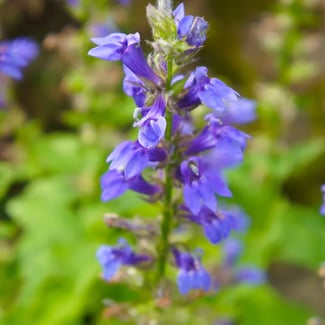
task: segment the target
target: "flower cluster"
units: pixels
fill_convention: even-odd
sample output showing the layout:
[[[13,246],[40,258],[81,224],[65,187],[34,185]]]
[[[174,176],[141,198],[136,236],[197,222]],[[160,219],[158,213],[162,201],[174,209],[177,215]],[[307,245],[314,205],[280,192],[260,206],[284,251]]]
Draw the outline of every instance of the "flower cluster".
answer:
[[[242,97],[234,90],[219,79],[209,77],[207,68],[201,65],[189,72],[185,71],[186,64],[192,62],[192,58],[203,45],[206,39],[207,23],[203,18],[185,15],[183,3],[172,12],[162,11],[149,5],[147,13],[153,32],[153,51],[147,58],[141,47],[139,33],[132,34],[114,33],[104,37],[93,38],[96,47],[89,51],[89,55],[105,60],[122,62],[125,75],[123,85],[126,94],[133,97],[136,107],[134,113],[134,127],[138,129],[137,139],[119,144],[108,157],[109,168],[101,178],[102,200],[106,202],[115,198],[130,190],[140,193],[150,202],[154,203],[160,201],[163,207],[161,229],[157,252],[158,275],[163,277],[168,254],[172,252],[175,264],[179,271],[177,281],[180,293],[186,294],[192,289],[209,290],[211,281],[210,275],[202,265],[200,258],[182,250],[176,243],[169,243],[169,235],[173,224],[188,222],[199,225],[210,242],[216,244],[228,237],[231,231],[241,226],[236,212],[220,208],[219,197],[231,197],[232,193],[224,176],[226,170],[234,167],[242,162],[245,148],[250,136],[232,125],[250,122],[255,119],[255,103]],[[104,268],[104,276],[107,280],[122,265],[135,264],[136,258],[129,258],[130,251],[128,247],[126,255],[120,250],[106,247],[99,250],[98,257]],[[192,112],[199,109],[206,114],[201,121],[194,120]]]

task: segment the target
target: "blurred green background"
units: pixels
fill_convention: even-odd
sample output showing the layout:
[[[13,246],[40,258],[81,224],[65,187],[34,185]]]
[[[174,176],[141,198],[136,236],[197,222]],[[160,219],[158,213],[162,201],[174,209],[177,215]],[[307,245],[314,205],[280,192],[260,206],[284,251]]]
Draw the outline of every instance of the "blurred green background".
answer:
[[[139,272],[129,273],[125,284],[105,284],[100,278],[100,268],[95,258],[96,249],[101,243],[113,244],[124,232],[107,228],[102,221],[105,212],[116,212],[124,217],[143,216],[154,219],[158,211],[131,193],[107,204],[100,203],[99,177],[106,170],[105,158],[116,143],[135,136],[132,127],[132,114],[135,104],[121,91],[122,71],[120,64],[102,61],[86,56],[92,45],[89,38],[97,35],[99,26],[113,31],[113,27],[127,33],[139,31],[143,40],[151,38],[145,16],[145,7],[149,1],[133,0],[128,7],[108,0],[81,0],[78,6],[72,7],[60,0],[1,0],[0,5],[0,39],[28,36],[38,41],[41,48],[39,57],[26,69],[23,81],[0,80],[7,99],[6,108],[0,111],[0,324],[12,325],[129,324],[217,324],[218,319],[226,317],[241,325],[304,325],[314,314],[325,318],[325,292],[317,271],[325,256],[325,220],[318,214],[322,199],[320,187],[325,181],[325,3],[321,0],[185,0],[186,13],[205,17],[209,24],[208,39],[197,63],[208,66],[210,75],[219,77],[245,96],[258,101],[258,119],[244,129],[254,137],[249,146],[243,166],[228,174],[235,200],[252,219],[251,226],[245,238],[245,252],[241,261],[266,269],[269,283],[255,288],[243,285],[221,289],[215,293],[199,299],[181,300],[179,296],[165,308],[157,308],[152,300],[152,293],[143,289],[143,278]],[[220,247],[208,244],[199,231],[191,241],[191,246],[203,247],[205,264],[212,270],[220,261]]]

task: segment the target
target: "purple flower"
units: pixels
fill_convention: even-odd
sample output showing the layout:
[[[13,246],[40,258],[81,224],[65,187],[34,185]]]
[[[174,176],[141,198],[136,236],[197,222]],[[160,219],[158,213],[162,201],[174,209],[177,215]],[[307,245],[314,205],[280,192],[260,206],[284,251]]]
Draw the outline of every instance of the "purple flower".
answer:
[[[232,269],[233,276],[233,280],[238,283],[245,283],[253,285],[258,285],[264,283],[266,280],[266,276],[265,272],[257,267],[251,266],[247,266],[237,267],[236,265],[241,255],[243,250],[243,246],[241,242],[237,239],[233,238],[228,238],[224,243],[223,248],[224,258],[223,265],[228,271]]]
[[[146,148],[151,148],[156,147],[165,134],[166,125],[166,121],[164,117],[158,117],[157,120],[152,119],[150,120],[142,126],[139,132],[139,136],[138,140],[141,145]]]
[[[118,171],[119,170],[109,170],[102,176],[100,182],[102,191],[101,198],[103,202],[109,201],[117,197],[118,197],[128,190],[129,186],[128,182],[123,173]]]
[[[132,0],[117,0],[118,3],[122,5],[126,5],[124,6],[130,5],[131,1]]]
[[[246,146],[247,140],[251,138],[250,136],[243,132],[233,127],[227,125],[223,125],[219,119],[214,116],[214,114],[209,114],[205,117],[209,124],[202,129],[202,130],[197,136],[190,140],[186,147],[187,147],[186,154],[190,155],[195,154],[211,149],[218,149],[219,152],[223,153],[219,155],[224,161],[226,157],[228,161],[226,164],[228,168],[239,163],[242,159],[242,153]],[[228,150],[228,155],[226,153]]]
[[[222,247],[224,256],[224,261],[225,265],[230,266],[234,266],[238,259],[241,255],[243,250],[243,247],[242,242],[237,239],[233,238],[228,238],[224,243]]]
[[[237,101],[239,94],[220,80],[216,78],[209,78],[207,74],[207,68],[202,66],[196,68],[195,72],[192,72],[185,84],[184,88],[185,94],[178,102],[178,107],[182,109],[191,109],[201,104],[203,104],[210,108],[215,112],[221,114],[225,110],[227,101]]]
[[[240,233],[246,232],[248,228],[250,223],[250,219],[245,212],[241,209],[235,206],[231,206],[229,207],[224,208],[226,209],[222,209],[222,213],[228,218],[232,218],[233,222],[233,229],[238,232],[242,232]]]
[[[166,106],[163,96],[158,96],[152,106],[148,107],[141,107],[136,108],[134,115],[135,119],[136,119],[135,126],[140,126],[138,140],[141,145],[146,148],[151,148],[156,147],[164,136],[166,127],[166,121],[163,116],[165,112]],[[138,119],[138,114],[142,115],[140,119]]]
[[[220,114],[215,115],[220,118],[224,124],[243,124],[253,122],[256,118],[256,103],[254,100],[250,100],[245,98],[240,98],[235,101],[227,101],[225,104],[225,110]]]
[[[156,163],[166,159],[166,154],[164,150],[159,148],[155,148],[147,149],[143,147],[137,142],[125,141],[117,146],[109,156],[106,161],[111,163],[108,171],[102,176],[101,181],[102,194],[101,197],[104,202],[111,200],[123,194],[126,190],[130,189],[139,193],[147,195],[153,195],[160,190],[159,186],[152,185],[146,181],[141,175],[142,171],[149,166],[155,166]]]
[[[129,141],[125,141],[117,146],[113,151],[107,158],[106,162],[111,162],[110,170],[117,170],[124,173],[125,177],[128,179],[136,175],[139,175],[149,164],[149,153],[146,149],[141,146],[136,142]]]
[[[323,203],[320,210],[320,214],[323,216],[325,216],[325,183],[323,186],[322,184],[321,190],[323,193]]]
[[[92,38],[92,41],[98,46],[92,49],[88,53],[89,55],[106,60],[112,61],[121,60],[125,66],[131,70],[137,77],[156,84],[160,84],[160,79],[153,71],[148,64],[139,43],[140,43],[140,37],[139,33],[132,34],[114,33],[105,37],[97,38]]]
[[[194,128],[191,117],[189,114],[181,115],[183,116],[176,114],[173,115],[172,128],[172,132],[174,136],[177,133],[184,136],[192,135],[194,132]]]
[[[178,39],[182,40],[183,39],[190,45],[197,47],[202,46],[206,39],[206,32],[208,27],[208,23],[204,19],[200,17],[194,17],[190,15],[186,16],[185,15],[183,2],[174,10],[173,14],[176,26],[177,26],[177,31]]]
[[[246,266],[238,269],[235,273],[235,280],[236,282],[245,283],[252,285],[259,285],[265,283],[266,279],[266,274],[260,269],[256,267],[250,266]]]
[[[125,76],[123,82],[123,89],[125,93],[129,96],[133,97],[134,100],[137,106],[142,107],[145,105],[146,95],[146,91],[144,83],[129,69],[124,65],[124,70]]]
[[[157,97],[152,106],[138,107],[135,110],[134,115],[135,121],[134,125],[142,127],[141,126],[145,125],[148,121],[152,120],[156,120],[160,117],[163,117],[165,113],[166,107],[165,101],[162,95],[161,95]]]
[[[26,38],[18,38],[11,41],[4,41],[0,42],[0,72],[11,77],[15,79],[22,79],[22,68],[26,67],[38,54],[38,48],[37,44],[33,41]]]
[[[190,254],[186,252],[181,252],[174,248],[173,252],[176,264],[179,269],[177,279],[177,283],[179,290],[181,294],[185,295],[192,289],[202,289],[208,291],[210,287],[210,282],[211,282],[209,273],[204,269],[199,258],[195,257]]]
[[[133,252],[131,248],[128,244],[125,239],[120,239],[117,246],[111,246],[103,245],[98,248],[96,255],[99,262],[103,268],[103,278],[108,281],[114,276],[121,266],[126,265],[136,265],[142,262],[150,260],[150,257],[146,255],[138,255]]]
[[[106,21],[105,23],[94,23],[89,26],[89,30],[92,35],[93,36],[97,38],[99,37],[103,37],[109,34],[114,33],[118,31],[118,29],[114,20],[112,17],[109,17]]]
[[[186,205],[193,214],[196,215],[200,212],[201,208],[205,206],[215,212],[217,208],[217,200],[215,194],[226,197],[231,197],[231,193],[225,181],[213,161],[200,157],[191,157],[181,163],[180,167],[177,172],[178,179],[180,180],[183,185],[183,196]]]
[[[80,0],[66,0],[68,5],[74,7],[76,7],[80,5]]]
[[[136,175],[128,179],[125,177],[124,173],[116,170],[109,170],[102,176],[100,181],[102,190],[101,198],[104,203],[120,196],[129,189],[130,189],[138,193],[150,196],[154,195],[160,191],[160,187],[157,185],[153,185],[149,183],[140,175]]]
[[[227,211],[220,210],[216,212],[212,211],[208,207],[203,206],[197,215],[190,214],[185,207],[185,217],[198,224],[201,225],[203,230],[206,237],[212,244],[216,244],[227,238],[232,230],[236,230],[237,224],[238,222],[236,216],[232,214]]]

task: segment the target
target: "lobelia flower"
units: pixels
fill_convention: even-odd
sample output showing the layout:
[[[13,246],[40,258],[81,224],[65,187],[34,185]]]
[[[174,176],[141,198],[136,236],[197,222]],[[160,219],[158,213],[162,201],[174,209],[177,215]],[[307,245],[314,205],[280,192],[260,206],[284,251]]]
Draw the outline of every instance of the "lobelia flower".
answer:
[[[131,1],[132,0],[117,0],[118,3],[122,5],[126,5],[124,6],[130,5]]]
[[[219,114],[225,110],[227,101],[238,101],[239,94],[220,80],[216,78],[209,78],[207,74],[208,71],[206,67],[201,66],[196,68],[194,72],[191,73],[186,82],[184,86],[184,90],[185,94],[178,102],[178,107],[181,109],[185,109],[190,110],[201,104],[203,104]]]
[[[134,253],[129,245],[125,239],[121,238],[119,241],[117,246],[113,246],[103,245],[99,247],[97,251],[96,256],[99,262],[103,268],[103,277],[106,281],[110,280],[123,265],[136,265],[143,262],[150,260],[150,257],[146,255],[139,255]]]
[[[217,201],[215,194],[226,197],[231,197],[231,193],[226,183],[221,174],[220,170],[216,169],[213,161],[199,157],[191,157],[181,163],[176,176],[183,185],[183,196],[186,205],[193,214],[196,216],[205,205],[207,207],[214,212],[217,208]]]
[[[187,149],[185,153],[188,155],[196,154],[213,148],[216,152],[221,151],[220,158],[224,157],[223,160],[227,159],[228,163],[224,163],[225,167],[233,167],[242,161],[243,152],[246,147],[247,141],[251,137],[245,133],[229,125],[223,125],[221,121],[212,114],[208,114],[205,119],[208,121],[208,125],[203,128],[201,132],[189,141],[186,145]],[[226,154],[228,150],[228,155]]]
[[[107,22],[101,23],[93,23],[88,27],[90,34],[94,37],[104,37],[109,34],[112,33],[118,32],[118,28],[113,18],[109,16],[106,21]]]
[[[194,128],[192,119],[190,115],[188,114],[182,115],[174,114],[172,124],[172,133],[174,136],[178,134],[182,136],[192,136],[194,132]]]
[[[250,220],[246,213],[243,210],[236,206],[227,206],[226,208],[222,209],[222,213],[227,217],[228,217],[232,218],[233,222],[233,229],[238,232],[242,233],[246,232],[250,224]]]
[[[126,190],[130,189],[139,193],[147,195],[153,195],[160,191],[160,187],[156,185],[152,185],[145,180],[141,175],[142,171],[147,167],[156,163],[164,160],[166,156],[164,149],[156,148],[149,149],[142,147],[138,142],[126,141],[116,147],[108,157],[106,161],[111,163],[108,171],[102,176],[101,181],[102,194],[101,197],[104,202],[111,200],[123,194]]]
[[[38,54],[38,48],[37,44],[33,41],[27,38],[18,38],[11,41],[4,41],[0,42],[0,72],[13,78],[18,80],[22,78],[22,69],[28,65]]]
[[[230,234],[232,230],[242,231],[241,227],[243,215],[229,211],[225,210],[220,210],[215,213],[208,208],[202,207],[200,211],[197,215],[192,215],[185,207],[185,217],[201,226],[207,239],[213,244],[216,244],[227,238]]]
[[[252,285],[258,285],[262,284],[266,282],[266,277],[265,272],[264,272],[260,269],[254,266],[245,266],[240,268],[235,272],[234,278],[235,277],[236,282],[249,284]]]
[[[129,69],[124,65],[123,67],[125,76],[123,80],[123,89],[125,93],[129,96],[133,97],[134,100],[137,105],[141,107],[145,105],[146,95],[146,91],[144,83]]]
[[[224,242],[223,247],[224,259],[223,265],[227,268],[232,270],[233,281],[237,283],[244,283],[252,285],[258,285],[264,283],[266,280],[266,276],[265,272],[257,267],[253,266],[245,266],[237,267],[236,265],[243,251],[243,246],[241,242],[237,239],[233,238],[229,238]]]
[[[80,0],[66,0],[67,4],[72,7],[76,7],[80,5]]]
[[[217,117],[225,124],[243,124],[251,122],[256,119],[256,101],[244,98],[240,98],[235,101],[227,101],[225,104],[225,110],[221,113],[215,113],[215,117]]]
[[[101,198],[103,202],[109,201],[120,196],[129,189],[144,195],[152,196],[156,194],[160,191],[160,187],[149,183],[140,175],[136,175],[128,179],[127,180],[123,173],[116,170],[110,170],[103,174],[100,181],[102,190]]]
[[[192,289],[202,289],[208,291],[210,287],[210,282],[211,282],[209,273],[204,269],[201,263],[199,258],[192,255],[186,252],[181,252],[176,249],[173,249],[174,256],[176,265],[179,269],[177,279],[177,283],[179,290],[181,294],[185,295]]]
[[[325,216],[325,183],[323,186],[322,184],[321,190],[323,194],[323,203],[320,209],[320,214],[323,216]]]
[[[234,238],[229,238],[224,242],[223,246],[224,260],[224,264],[228,266],[233,266],[237,262],[243,251],[243,247],[242,242]]]
[[[206,39],[206,32],[208,27],[208,23],[204,19],[200,17],[194,17],[190,15],[185,16],[184,6],[182,2],[173,12],[174,19],[177,29],[177,33],[178,39],[186,41],[189,45],[193,46],[198,47],[202,46]]]
[[[148,148],[156,147],[165,134],[166,126],[166,121],[164,117],[161,116],[156,119],[151,119],[146,122],[141,128],[139,132],[138,142],[144,147],[150,149]]]
[[[160,83],[160,79],[149,66],[141,48],[139,44],[140,42],[140,37],[139,33],[132,34],[114,33],[104,37],[90,39],[98,46],[92,49],[87,53],[90,55],[105,60],[114,61],[121,60],[123,64],[135,74],[140,79],[145,82],[151,82],[157,85]]]
[[[146,107],[138,107],[135,109],[134,116],[136,120],[134,125],[140,127],[138,138],[139,143],[146,148],[152,148],[156,147],[164,136],[166,127],[166,121],[164,117],[166,106],[163,96],[159,95],[155,101],[152,106]],[[139,113],[141,116],[140,120],[138,117]]]

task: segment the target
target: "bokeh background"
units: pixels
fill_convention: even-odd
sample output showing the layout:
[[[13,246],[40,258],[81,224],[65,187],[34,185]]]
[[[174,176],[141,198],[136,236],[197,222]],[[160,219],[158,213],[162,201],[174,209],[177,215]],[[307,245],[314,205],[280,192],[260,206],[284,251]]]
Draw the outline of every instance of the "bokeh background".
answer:
[[[0,0],[0,40],[26,35],[37,41],[40,47],[39,57],[25,70],[23,80],[17,83],[1,75],[0,90],[6,101],[0,111],[0,324],[12,325],[129,324],[216,324],[225,317],[235,324],[256,325],[304,325],[313,316],[325,317],[325,293],[322,281],[317,272],[325,257],[325,220],[318,214],[322,199],[320,187],[325,181],[325,4],[322,0],[184,0],[187,13],[204,17],[209,23],[208,39],[197,63],[208,66],[210,75],[219,77],[246,97],[257,99],[257,121],[244,128],[253,136],[243,165],[228,175],[235,200],[251,218],[251,226],[244,238],[245,250],[240,262],[258,266],[267,273],[268,283],[258,286],[241,285],[221,288],[215,294],[185,301],[176,300],[160,309],[154,306],[149,293],[142,289],[143,278],[140,273],[129,273],[124,284],[115,283],[108,285],[100,279],[100,268],[95,258],[96,249],[101,243],[113,244],[123,232],[107,228],[102,221],[105,212],[115,212],[124,217],[142,216],[154,219],[159,211],[131,193],[108,204],[100,203],[99,177],[106,170],[105,157],[116,144],[135,135],[132,129],[132,114],[135,104],[121,91],[122,71],[120,64],[102,61],[86,55],[92,45],[89,37],[102,36],[114,31],[140,32],[143,40],[152,38],[144,14],[148,1],[132,0],[127,6],[112,0],[82,0],[78,1],[42,0]],[[203,248],[206,263],[212,271],[220,259],[220,247],[209,245],[199,232],[192,240],[192,245]],[[143,42],[144,49],[151,49]]]

